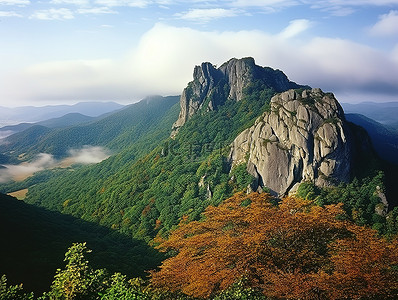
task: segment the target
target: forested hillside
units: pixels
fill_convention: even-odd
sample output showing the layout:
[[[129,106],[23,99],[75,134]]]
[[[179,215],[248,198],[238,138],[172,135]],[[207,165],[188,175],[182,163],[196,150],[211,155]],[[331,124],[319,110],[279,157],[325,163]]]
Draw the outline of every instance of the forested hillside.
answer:
[[[94,167],[86,167],[72,173],[68,172],[42,183],[29,188],[27,202],[65,213],[115,229],[139,239],[149,241],[158,234],[165,234],[176,225],[182,216],[187,215],[194,221],[208,205],[216,205],[234,193],[247,188],[254,179],[246,172],[246,165],[239,165],[232,169],[228,160],[229,146],[238,133],[252,125],[257,117],[269,109],[269,102],[275,91],[256,82],[248,85],[244,90],[244,95],[241,101],[228,100],[215,110],[208,111],[206,107],[191,117],[180,129],[174,139],[157,140],[154,149],[135,162],[130,160],[131,150],[123,152]],[[380,228],[385,228],[386,218],[377,214],[374,209],[381,201],[375,194],[377,185],[384,191],[384,177],[377,177],[379,167],[373,154],[359,149],[354,176],[359,176],[359,182],[353,186],[352,194],[360,194],[360,190],[366,190],[357,201],[348,197],[340,200],[333,197],[332,203],[346,201],[345,207],[351,216],[353,211],[357,212],[361,224],[376,224]],[[340,194],[349,186],[343,182],[335,193]],[[359,137],[357,142],[351,142],[362,144],[363,138]],[[367,165],[362,164],[361,159],[367,159]],[[123,164],[118,161],[131,162]]]
[[[386,160],[398,165],[398,133],[379,123],[362,115],[358,114],[346,114],[346,119],[360,126],[366,130],[371,138],[375,149],[379,156]]]
[[[398,239],[387,239],[379,236],[375,230],[355,224],[347,218],[341,204],[320,206],[311,201],[289,196],[278,202],[267,193],[238,193],[222,202],[218,207],[210,206],[206,209],[200,221],[190,221],[184,217],[167,240],[157,239],[160,244],[157,248],[169,253],[170,257],[163,262],[159,269],[152,270],[148,279],[136,278],[130,279],[123,274],[96,267],[91,263],[90,250],[86,243],[73,243],[65,254],[65,265],[56,271],[53,282],[39,300],[55,299],[120,299],[185,300],[202,299],[225,300],[308,299],[396,299],[398,292],[397,270],[398,262]],[[3,275],[0,280],[0,299],[35,299],[35,295],[28,293],[21,286],[10,284]]]
[[[26,291],[34,291],[37,295],[47,290],[51,283],[56,270],[63,265],[63,260],[66,249],[76,242],[87,242],[88,247],[95,251],[90,259],[94,267],[104,267],[113,272],[118,271],[131,276],[146,276],[145,271],[154,268],[160,263],[162,256],[156,251],[141,241],[134,240],[105,227],[66,215],[54,212],[27,204],[12,197],[0,193],[0,233],[2,244],[0,248],[0,272],[7,275],[10,284],[17,284],[23,281]]]
[[[10,211],[7,216],[17,215],[16,207],[52,224],[54,216],[60,216],[61,224],[55,223],[56,231],[64,231],[64,217],[74,223],[81,222],[84,234],[76,242],[86,240],[90,248],[96,248],[97,237],[85,236],[85,225],[106,237],[106,243],[114,243],[110,237],[126,239],[135,245],[138,240],[165,251],[170,258],[163,262],[160,270],[152,271],[152,282],[127,281],[125,277],[110,277],[101,271],[92,269],[80,258],[85,279],[75,286],[84,285],[75,297],[118,299],[118,295],[139,295],[145,299],[174,299],[200,296],[218,299],[242,299],[235,295],[243,293],[247,299],[266,299],[263,297],[302,298],[307,293],[322,299],[340,299],[339,288],[353,297],[362,297],[367,291],[376,297],[396,295],[396,256],[388,254],[392,265],[380,266],[388,274],[379,278],[382,286],[368,278],[373,271],[373,261],[365,262],[364,273],[355,270],[350,251],[363,246],[363,241],[369,239],[373,243],[368,250],[387,255],[389,249],[396,249],[395,235],[398,231],[398,209],[390,198],[391,174],[383,172],[386,165],[375,153],[368,134],[364,129],[345,120],[344,113],[333,94],[295,84],[280,71],[256,66],[253,59],[232,59],[217,69],[208,62],[195,68],[193,81],[188,84],[178,105],[178,97],[151,97],[92,123],[62,129],[32,128],[10,137],[8,145],[3,146],[4,153],[15,159],[22,153],[27,160],[42,152],[64,158],[70,148],[92,145],[104,146],[113,151],[110,157],[97,164],[44,170],[25,180],[0,185],[3,194],[27,188],[26,204],[9,199],[3,205]],[[282,177],[283,160],[296,163],[290,172],[298,179],[279,195],[268,188],[259,169],[272,150],[275,154],[275,176]],[[67,276],[74,268],[57,272],[48,299],[64,299],[62,284],[69,283]],[[283,236],[269,228],[260,227],[268,222],[255,223],[264,216],[279,225]],[[255,140],[250,147],[236,139],[244,131],[254,133]],[[8,237],[13,248],[18,244],[13,238],[27,229],[13,225]],[[139,270],[153,268],[159,257],[152,249],[148,254],[149,265],[141,264]],[[86,244],[76,244],[68,251],[67,258],[85,251]],[[21,215],[21,226],[34,229],[33,238],[41,229]],[[194,277],[193,271],[178,269],[184,265],[203,270],[203,278]],[[336,165],[344,167],[344,178],[330,177]],[[361,292],[349,291],[349,285],[339,284],[340,278],[353,283]],[[228,248],[246,243],[247,247],[228,255]],[[238,160],[232,160],[233,146],[241,152]],[[76,229],[70,229],[71,235],[62,239],[69,243]],[[62,243],[53,246],[60,252],[66,245]],[[5,248],[5,252],[17,254],[18,261],[20,252]],[[291,246],[298,241],[305,248],[299,249]],[[49,228],[50,240],[59,240]],[[290,291],[286,287],[289,280],[295,281]],[[39,249],[35,240],[28,248]],[[127,264],[122,272],[130,272],[131,265]],[[286,198],[288,192],[295,193],[297,197]],[[114,272],[116,268],[98,264]],[[294,86],[295,90],[277,94]],[[37,244],[44,238],[38,235]],[[301,224],[307,229],[300,232]],[[366,253],[360,252],[361,261]],[[224,261],[219,265],[211,261]]]
[[[102,174],[108,171],[110,165],[119,160],[127,161],[132,152],[126,151],[94,167],[85,168],[30,188],[27,201],[41,206],[71,214],[89,221],[94,221],[147,240],[152,239],[161,228],[168,230],[178,223],[178,219],[185,214],[191,214],[193,218],[197,218],[206,206],[218,203],[234,191],[244,189],[251,180],[243,167],[232,172],[237,172],[236,180],[229,182],[229,169],[225,157],[225,149],[239,131],[250,125],[259,114],[266,108],[272,91],[253,101],[251,97],[239,102],[232,102],[215,111],[193,117],[181,130],[176,139],[152,140],[157,146],[154,150],[136,162],[119,166],[114,175],[105,178]],[[199,187],[198,183],[202,177],[204,181]]]
[[[53,155],[58,158],[67,156],[67,151],[72,148],[77,148],[86,145],[96,146],[97,145],[105,146],[114,151],[119,151],[130,146],[139,138],[155,128],[158,123],[178,100],[178,96],[163,97],[155,96],[150,97],[94,122],[82,125],[59,129],[51,129],[41,125],[37,125],[26,130],[8,137],[4,141],[0,147],[0,151],[4,154],[15,158],[22,154],[26,153],[26,159],[30,159],[39,153],[48,153]]]

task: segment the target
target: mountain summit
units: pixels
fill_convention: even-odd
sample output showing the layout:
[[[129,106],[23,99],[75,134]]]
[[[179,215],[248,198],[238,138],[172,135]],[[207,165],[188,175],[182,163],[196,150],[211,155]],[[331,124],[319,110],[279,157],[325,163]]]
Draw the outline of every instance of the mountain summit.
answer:
[[[179,130],[191,117],[199,112],[207,112],[220,109],[227,106],[248,101],[250,107],[260,101],[261,93],[267,91],[272,98],[265,101],[270,106],[261,108],[266,111],[257,118],[254,125],[240,132],[231,145],[229,160],[232,169],[241,164],[246,164],[247,170],[255,179],[251,186],[253,190],[269,189],[274,195],[285,195],[296,190],[301,182],[311,182],[318,186],[327,186],[349,181],[353,172],[353,162],[356,154],[353,130],[346,121],[342,108],[332,93],[325,93],[320,89],[299,85],[291,81],[282,71],[256,65],[254,59],[249,57],[240,59],[233,58],[218,68],[207,62],[195,67],[192,81],[188,83],[180,98],[181,109],[178,120],[173,124],[171,138],[175,137]],[[245,113],[241,111],[240,118],[245,118]],[[366,145],[367,150],[371,145]]]
[[[245,90],[251,86],[255,85],[264,89],[272,89],[276,92],[282,92],[291,89],[303,87],[289,80],[285,74],[279,70],[275,70],[269,67],[263,67],[256,65],[252,57],[238,59],[234,58],[223,64],[218,68],[209,62],[205,62],[194,68],[193,77],[193,81],[189,82],[186,88],[184,89],[180,99],[181,110],[177,121],[173,125],[171,136],[174,137],[177,133],[180,127],[184,125],[189,118],[202,108],[209,110],[213,110],[227,101],[240,101],[245,95]]]

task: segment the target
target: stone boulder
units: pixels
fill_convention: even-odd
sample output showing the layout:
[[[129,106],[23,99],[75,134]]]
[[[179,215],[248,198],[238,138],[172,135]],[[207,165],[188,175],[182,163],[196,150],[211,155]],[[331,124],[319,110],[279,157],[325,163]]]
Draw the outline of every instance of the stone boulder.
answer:
[[[269,112],[265,112],[262,116],[258,118],[253,126],[245,130],[236,137],[231,146],[230,158],[232,166],[243,163],[247,163],[249,173],[257,179],[257,185],[261,187],[268,187],[275,195],[284,195],[297,188],[298,184],[304,181],[309,181],[321,186],[325,186],[343,181],[347,182],[350,178],[352,149],[349,139],[350,131],[344,117],[344,112],[332,93],[323,93],[320,89],[304,90],[291,90],[278,94],[271,99]]]

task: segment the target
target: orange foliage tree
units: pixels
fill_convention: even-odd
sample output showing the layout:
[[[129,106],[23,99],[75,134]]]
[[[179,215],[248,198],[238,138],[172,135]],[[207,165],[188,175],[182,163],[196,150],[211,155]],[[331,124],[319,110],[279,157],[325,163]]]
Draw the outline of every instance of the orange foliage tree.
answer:
[[[271,197],[267,194],[254,193],[247,195],[240,193],[226,200],[219,207],[208,207],[203,215],[203,220],[188,222],[186,218],[181,221],[178,228],[172,232],[168,240],[162,242],[158,248],[173,255],[162,263],[160,269],[151,273],[153,285],[172,291],[180,291],[191,296],[208,297],[228,288],[235,282],[243,277],[251,286],[262,290],[265,296],[293,299],[356,299],[375,296],[386,298],[393,298],[398,296],[397,268],[398,264],[398,244],[378,237],[374,230],[357,226],[344,219],[344,213],[340,204],[321,207],[309,201],[288,196],[277,205],[271,203]]]

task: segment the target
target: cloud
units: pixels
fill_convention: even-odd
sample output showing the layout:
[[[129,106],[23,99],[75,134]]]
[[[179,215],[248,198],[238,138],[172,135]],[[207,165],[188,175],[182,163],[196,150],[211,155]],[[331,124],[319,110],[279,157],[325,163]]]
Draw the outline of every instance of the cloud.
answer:
[[[131,77],[132,75],[125,61],[118,61],[104,59],[100,60],[78,60],[52,61],[34,65],[24,70],[22,74],[9,75],[11,80],[17,84],[10,88],[15,89],[19,86],[24,86],[25,91],[19,88],[19,96],[23,98],[29,97],[32,100],[50,100],[54,99],[69,100],[73,99],[78,100],[102,100],[119,99],[126,100],[132,97]]]
[[[5,99],[17,94],[20,99],[76,101],[97,100],[112,100],[132,102],[150,94],[178,95],[192,78],[193,67],[206,60],[218,65],[233,57],[237,58],[251,56],[255,58],[258,64],[283,70],[294,81],[331,91],[344,97],[341,101],[347,102],[360,100],[361,95],[374,98],[374,101],[391,101],[391,97],[396,97],[398,90],[398,50],[389,53],[347,40],[319,37],[311,38],[305,37],[298,39],[297,35],[307,29],[312,24],[305,20],[294,20],[280,33],[272,35],[259,30],[241,31],[201,31],[186,27],[176,27],[158,23],[142,36],[137,46],[119,60],[90,60],[52,61],[32,66],[18,74],[9,74],[0,81],[0,96]]]
[[[89,0],[53,0],[49,2],[52,4],[63,4],[70,5],[83,6],[87,6],[91,3],[90,2]]]
[[[290,0],[235,0],[231,2],[231,6],[238,7],[272,7],[276,8],[293,6],[299,4],[299,2],[298,1]]]
[[[307,20],[297,20],[290,23],[288,27],[279,34],[271,35],[261,31],[215,32],[200,31],[188,28],[179,28],[158,24],[143,36],[137,49],[132,55],[132,65],[143,81],[140,85],[150,90],[154,88],[156,92],[177,90],[180,85],[180,92],[192,78],[193,66],[205,61],[220,64],[233,57],[242,57],[251,56],[255,58],[258,64],[281,69],[294,81],[342,94],[348,97],[350,93],[357,95],[362,93],[371,96],[390,96],[398,93],[398,65],[393,55],[347,40],[318,37],[304,40],[290,39],[310,26]]]
[[[22,163],[18,165],[6,165],[0,169],[0,183],[4,183],[13,180],[17,181],[22,180],[30,176],[34,173],[49,168],[53,167],[55,164],[55,160],[51,154],[40,153],[35,160],[29,163]]]
[[[280,37],[284,39],[288,39],[293,37],[308,29],[311,25],[311,21],[304,19],[298,19],[296,20],[290,21],[289,26],[286,27],[279,35]]]
[[[370,33],[373,35],[378,36],[394,36],[394,37],[398,35],[398,11],[396,10],[391,10],[388,14],[384,14],[379,17],[379,21],[370,29]]]
[[[105,7],[97,7],[93,8],[85,8],[79,9],[76,11],[80,14],[118,14],[118,12],[110,9],[111,8]]]
[[[334,16],[347,16],[352,14],[356,11],[358,7],[369,6],[392,6],[398,4],[398,0],[376,0],[378,1],[370,0],[322,0],[318,1],[306,0],[302,0],[302,3],[309,5],[313,9],[318,9],[322,11],[328,12]]]
[[[82,164],[93,164],[98,163],[107,158],[110,156],[109,151],[102,147],[98,146],[84,146],[83,148],[79,149],[72,149],[68,151],[69,156],[67,160],[71,160],[73,163]]]
[[[235,9],[212,8],[208,8],[210,9],[192,9],[186,12],[176,14],[175,16],[181,19],[199,22],[207,22],[214,19],[224,18],[237,16],[240,13]]]
[[[0,130],[0,145],[4,145],[7,144],[3,139],[15,133],[14,131],[10,130]]]
[[[366,94],[370,93],[374,95],[378,94],[391,95],[398,95],[398,66],[392,54],[388,55],[380,51],[364,45],[341,39],[321,38],[315,38],[300,49],[301,56],[306,60],[312,73],[308,73],[308,70],[303,70],[303,80],[314,82],[319,86],[338,92],[351,92]],[[311,65],[316,67],[313,71]],[[319,77],[316,80],[315,76]]]
[[[152,1],[144,0],[96,0],[95,3],[98,4],[109,7],[132,7],[143,8],[148,6],[151,2]]]
[[[0,17],[23,17],[22,15],[17,13],[13,11],[0,11]]]
[[[0,5],[10,5],[21,6],[25,6],[30,4],[30,1],[28,0],[0,0]]]
[[[396,64],[398,64],[398,45],[397,43],[392,51],[392,57]]]
[[[8,165],[0,166],[0,183],[5,183],[11,181],[19,181],[23,180],[37,172],[58,167],[67,167],[76,164],[94,164],[102,161],[110,156],[110,152],[106,148],[98,146],[92,146],[86,145],[79,149],[70,149],[66,158],[60,161],[55,160],[52,154],[42,153],[37,155],[36,159],[30,162],[25,162],[18,165]]]
[[[35,11],[31,16],[32,19],[47,20],[65,20],[74,19],[74,15],[73,12],[69,9],[65,8],[61,8],[57,9],[51,8],[51,9]]]
[[[376,0],[378,1],[372,0],[322,0],[324,1],[319,1],[317,2],[332,5],[344,5],[361,6],[365,5],[378,6],[383,6],[396,5],[398,4],[398,0]]]

